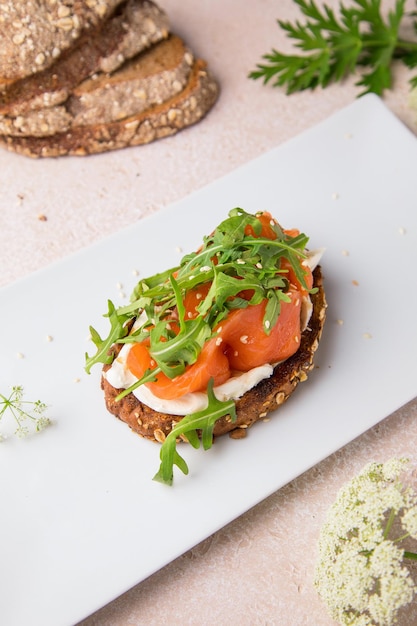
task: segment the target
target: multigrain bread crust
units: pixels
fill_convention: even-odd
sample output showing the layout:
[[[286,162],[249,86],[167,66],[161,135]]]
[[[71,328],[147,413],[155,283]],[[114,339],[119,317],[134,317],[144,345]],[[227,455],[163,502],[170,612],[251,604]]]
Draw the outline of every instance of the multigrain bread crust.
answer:
[[[308,326],[302,334],[299,350],[285,362],[276,366],[272,375],[244,394],[236,403],[237,420],[233,422],[228,415],[215,422],[214,435],[218,436],[229,433],[232,438],[243,438],[246,434],[246,430],[256,422],[265,419],[268,413],[275,410],[287,400],[300,382],[305,381],[313,367],[313,358],[319,343],[326,315],[326,302],[321,269],[319,265],[314,271],[314,286],[318,288],[316,293],[311,295],[313,310]],[[104,392],[106,406],[108,411],[127,424],[133,431],[145,438],[162,443],[173,427],[182,417],[156,412],[143,404],[131,393],[116,402],[116,397],[122,391],[111,386],[103,375],[101,385]],[[110,365],[104,365],[103,371],[109,370]],[[119,348],[115,347],[113,352],[117,355]]]
[[[219,94],[219,88],[216,81],[208,70],[205,61],[197,58],[192,65],[187,84],[182,91],[163,102],[122,120],[106,123],[73,127],[68,132],[42,137],[24,137],[0,136],[0,144],[10,150],[26,156],[35,157],[82,156],[146,144],[157,139],[174,134],[180,130],[197,122],[204,117],[214,104]]]

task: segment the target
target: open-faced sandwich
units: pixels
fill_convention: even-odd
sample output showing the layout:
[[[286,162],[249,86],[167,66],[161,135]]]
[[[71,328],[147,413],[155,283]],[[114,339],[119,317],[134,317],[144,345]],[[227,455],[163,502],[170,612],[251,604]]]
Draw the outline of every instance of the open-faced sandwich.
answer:
[[[87,373],[95,363],[103,363],[102,385],[108,410],[142,436],[161,442],[161,465],[155,479],[172,484],[174,464],[187,474],[188,469],[176,446],[182,439],[197,448],[202,441],[204,449],[211,447],[214,437],[228,433],[235,438],[242,438],[250,426],[284,403],[311,369],[325,319],[326,305],[320,266],[321,251],[307,251],[308,238],[297,230],[284,230],[267,211],[251,215],[238,207],[205,239],[197,251],[184,256],[179,266],[139,281],[135,288],[129,305],[116,309],[110,301],[107,314],[111,327],[108,337],[104,339],[91,327],[91,336],[97,348],[96,355],[86,357]]]

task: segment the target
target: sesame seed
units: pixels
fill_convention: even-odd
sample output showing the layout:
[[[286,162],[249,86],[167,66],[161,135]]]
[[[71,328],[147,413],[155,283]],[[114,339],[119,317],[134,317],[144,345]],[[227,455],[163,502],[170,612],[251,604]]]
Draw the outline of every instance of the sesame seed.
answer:
[[[258,269],[262,269],[262,265],[259,261],[257,264],[256,262],[256,266]]]
[[[342,255],[345,256],[349,256],[349,251],[347,250],[342,250]]]
[[[332,196],[331,196],[333,200],[335,200],[339,199],[339,194],[336,192],[332,193]]]
[[[137,276],[139,275],[139,271],[137,269],[133,269],[135,270],[132,270],[132,274],[133,276]]]
[[[23,359],[25,358],[23,353],[19,352],[18,352],[16,356],[18,357],[16,358]]]
[[[183,249],[179,246],[178,246],[175,248],[176,252],[181,253],[182,253]]]
[[[359,286],[359,282],[356,280],[352,280],[352,285],[357,286]]]
[[[265,323],[265,328],[268,329],[270,328],[270,320],[266,320]]]
[[[242,335],[240,338],[240,342],[244,344],[247,344],[248,342],[248,335]]]
[[[48,218],[47,217],[47,216],[43,214],[39,214],[37,217],[38,220],[44,222],[46,222]]]
[[[363,338],[366,339],[371,339],[372,337],[372,335],[368,332],[367,332],[363,334]]]
[[[42,65],[45,61],[45,55],[42,53],[40,53],[36,56],[35,61],[36,65]]]
[[[47,342],[51,342],[53,341],[53,337],[51,335],[47,335],[46,338]]]
[[[245,265],[245,261],[242,259],[237,259],[236,263],[239,264],[243,265],[244,263]]]
[[[223,339],[221,337],[217,337],[216,340],[215,344],[217,345],[215,346],[220,346],[221,342],[222,344]]]
[[[336,319],[336,323],[340,326],[341,326],[345,323],[344,322],[342,319],[338,319],[337,321]]]
[[[353,138],[353,134],[349,132],[346,132],[344,136],[345,139],[349,140]]]
[[[73,381],[74,383],[78,383],[80,382],[80,378],[78,377],[74,378]]]
[[[406,230],[404,227],[399,227],[398,231],[400,235],[405,235],[407,231]]]

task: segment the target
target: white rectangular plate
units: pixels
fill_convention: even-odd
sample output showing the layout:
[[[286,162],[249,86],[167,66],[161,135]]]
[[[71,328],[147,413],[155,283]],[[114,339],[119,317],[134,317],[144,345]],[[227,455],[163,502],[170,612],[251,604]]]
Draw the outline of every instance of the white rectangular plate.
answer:
[[[22,383],[28,398],[40,398],[48,404],[53,426],[40,434],[23,440],[10,436],[0,447],[1,487],[0,539],[1,543],[0,622],[9,626],[69,626],[107,603],[387,416],[417,394],[415,316],[417,309],[415,278],[417,239],[416,185],[417,141],[374,95],[357,101],[318,126],[177,203],[98,244],[0,291],[0,352],[1,392]],[[151,481],[159,463],[159,446],[141,439],[104,410],[98,366],[90,377],[83,372],[84,352],[93,348],[87,339],[89,323],[104,332],[107,297],[120,304],[116,284],[122,282],[127,293],[134,284],[133,268],[145,276],[178,263],[179,248],[188,253],[236,205],[249,211],[268,210],[286,227],[298,227],[310,236],[310,248],[325,246],[323,264],[328,302],[328,318],[317,358],[318,367],[269,423],[258,423],[243,440],[220,439],[209,452],[183,447],[191,472],[187,478],[177,473],[173,489]]]

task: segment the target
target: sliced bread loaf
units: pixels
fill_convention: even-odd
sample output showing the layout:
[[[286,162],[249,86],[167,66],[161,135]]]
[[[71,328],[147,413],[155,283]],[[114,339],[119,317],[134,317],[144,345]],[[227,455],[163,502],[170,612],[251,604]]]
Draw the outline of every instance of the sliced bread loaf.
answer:
[[[1,4],[0,25],[0,85],[6,85],[25,77],[43,70],[52,65],[65,50],[73,47],[82,34],[89,33],[100,26],[124,0],[93,0],[70,2],[62,0],[46,0],[42,2],[34,0],[3,0]]]
[[[74,88],[84,80],[98,72],[113,72],[126,61],[153,44],[167,37],[169,26],[167,16],[159,7],[149,0],[128,0],[119,6],[118,11],[87,36],[80,37],[77,45],[61,54],[52,65],[41,71],[6,86],[0,92],[0,114],[15,117],[36,109],[41,109],[58,105],[66,101]],[[0,46],[0,50],[4,50],[5,46]]]
[[[153,105],[138,113],[118,121],[75,126],[67,131],[43,137],[16,137],[5,135],[0,135],[0,144],[12,151],[31,157],[53,157],[67,155],[87,155],[139,145],[173,134],[186,127],[199,121],[212,107],[218,97],[219,89],[218,84],[208,70],[204,61],[198,58],[193,64],[185,87],[178,93],[172,96],[162,103]]]
[[[193,62],[193,55],[178,36],[172,35],[168,39],[163,40],[124,64],[121,68],[112,74],[100,73],[78,85],[64,104],[32,111],[13,117],[0,115],[0,134],[15,136],[31,136],[40,137],[68,131],[73,126],[105,123],[120,120],[139,113],[152,106],[164,102],[184,89],[187,83]]]

